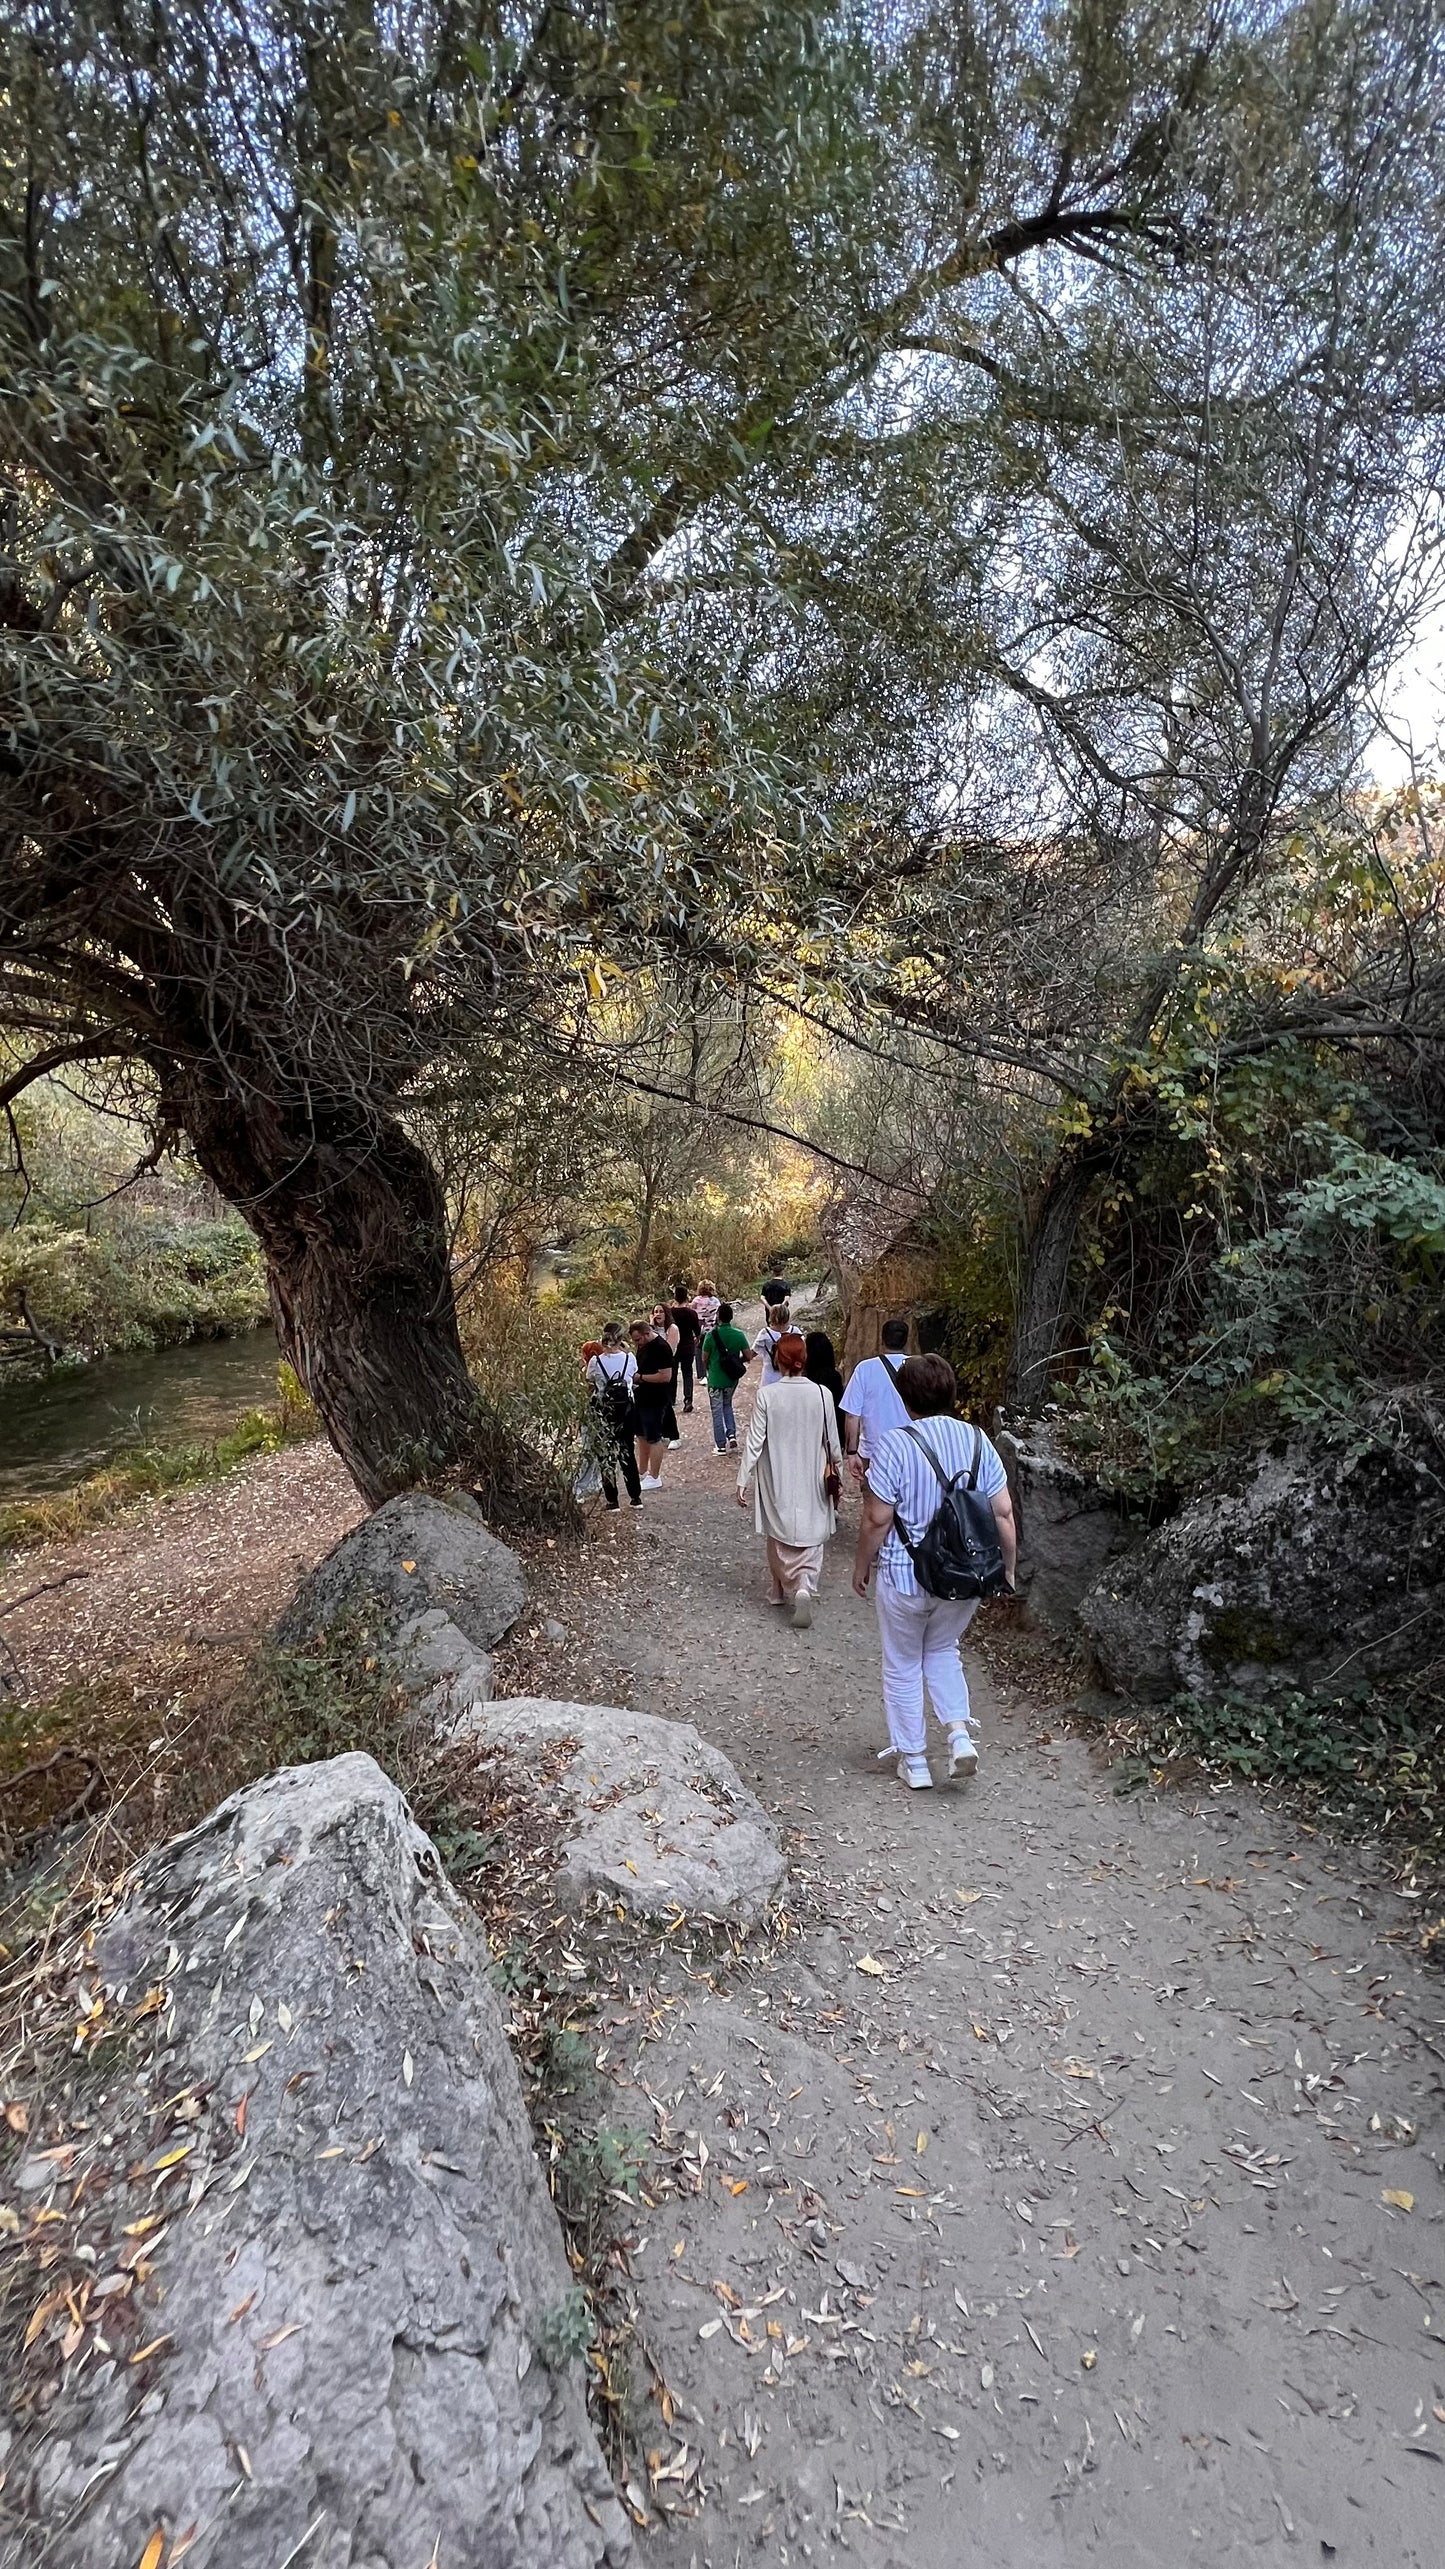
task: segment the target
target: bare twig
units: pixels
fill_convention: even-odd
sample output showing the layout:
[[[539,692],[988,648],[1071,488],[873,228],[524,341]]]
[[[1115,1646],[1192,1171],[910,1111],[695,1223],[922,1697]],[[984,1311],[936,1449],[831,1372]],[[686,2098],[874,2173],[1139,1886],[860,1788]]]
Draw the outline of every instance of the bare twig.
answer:
[[[41,1583],[18,1596],[0,1605],[0,1616],[8,1615],[37,1598],[61,1588],[73,1581],[88,1579],[92,1574],[85,1569],[73,1569],[64,1573],[58,1578]]]

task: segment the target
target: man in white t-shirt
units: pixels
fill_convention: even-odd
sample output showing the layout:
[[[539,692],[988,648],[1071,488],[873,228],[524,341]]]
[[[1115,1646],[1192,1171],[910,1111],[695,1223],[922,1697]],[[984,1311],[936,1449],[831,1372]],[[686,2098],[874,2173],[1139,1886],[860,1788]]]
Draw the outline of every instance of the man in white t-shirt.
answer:
[[[857,1364],[841,1400],[846,1448],[854,1481],[862,1486],[868,1461],[888,1432],[906,1424],[907,1413],[897,1387],[897,1372],[905,1360],[909,1330],[906,1319],[885,1320],[881,1332],[883,1354]]]
[[[876,1599],[889,1744],[880,1756],[896,1756],[899,1778],[916,1790],[933,1784],[926,1754],[924,1690],[949,1737],[949,1775],[977,1773],[968,1688],[960,1657],[960,1640],[976,1612],[978,1599],[937,1599],[920,1588],[910,1553],[898,1534],[900,1524],[916,1545],[938,1506],[942,1487],[928,1455],[932,1452],[945,1479],[977,1466],[976,1489],[991,1502],[1006,1578],[1012,1587],[1016,1563],[1016,1528],[1003,1464],[989,1438],[952,1414],[957,1396],[956,1376],[944,1357],[933,1355],[906,1359],[896,1384],[906,1411],[905,1427],[886,1434],[872,1456],[851,1584],[863,1596],[877,1563]]]

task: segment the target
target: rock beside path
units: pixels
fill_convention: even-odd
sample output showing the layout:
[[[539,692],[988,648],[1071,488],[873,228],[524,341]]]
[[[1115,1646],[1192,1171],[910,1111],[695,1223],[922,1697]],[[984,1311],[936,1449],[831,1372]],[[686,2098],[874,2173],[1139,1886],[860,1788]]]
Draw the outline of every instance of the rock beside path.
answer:
[[[564,1851],[557,1895],[579,1905],[598,1892],[646,1917],[671,1917],[678,1909],[738,1926],[755,1924],[781,1889],[786,1869],[777,1834],[728,1759],[690,1727],[608,1706],[536,1699],[492,1703],[492,1647],[515,1621],[526,1599],[525,1574],[515,1554],[488,1533],[473,1502],[418,1494],[388,1502],[334,1550],[305,1584],[277,1627],[277,1639],[294,1644],[358,1611],[377,1619],[402,1681],[416,1696],[418,1720],[439,1743],[481,1737],[527,1764],[548,1750],[547,1769]],[[554,1751],[575,1742],[559,1773]]]
[[[1019,1539],[1017,1583],[1025,1598],[1029,1621],[1047,1631],[1073,1631],[1080,1602],[1106,1565],[1130,1540],[1121,1506],[1098,1488],[1098,1482],[1063,1454],[1045,1426],[1000,1431],[996,1443],[1006,1469],[1017,1516]]]
[[[1323,1452],[1302,1446],[1262,1458],[1240,1492],[1198,1499],[1159,1527],[1136,1549],[1107,1565],[1081,1602],[1080,1618],[1112,1686],[1146,1700],[1163,1700],[1182,1689],[1205,1698],[1229,1690],[1251,1693],[1278,1679],[1311,1690],[1367,1682],[1422,1662],[1445,1613],[1445,1498],[1438,1455],[1422,1424],[1415,1451],[1409,1440],[1360,1452]]]
[[[374,1622],[392,1648],[414,1644],[417,1663],[433,1682],[450,1674],[474,1652],[488,1653],[516,1621],[527,1599],[526,1577],[517,1555],[488,1531],[476,1502],[465,1493],[441,1495],[420,1491],[388,1501],[342,1539],[303,1582],[276,1626],[276,1638],[284,1644],[303,1644],[354,1613]],[[484,1676],[473,1666],[470,1682],[487,1690],[490,1662]]]
[[[66,2374],[23,2491],[27,2514],[69,2569],[133,2569],[161,2530],[197,2569],[426,2569],[615,2569],[630,2549],[626,2524],[588,2423],[576,2362],[549,2369],[567,2335],[572,2279],[541,2177],[483,1946],[396,1789],[369,1757],[357,1754],[267,1777],[157,1854],[95,1952],[118,2015],[161,1992],[129,2040],[137,2053],[112,2073],[106,2119],[116,2148],[99,2262],[119,2264],[130,2243],[122,2225],[160,2215],[146,2242],[154,2277],[116,2309],[109,2345]]]
[[[459,1717],[455,1736],[484,1736],[529,1759],[558,1742],[575,1743],[575,1751],[556,1785],[566,1850],[557,1889],[565,1901],[603,1892],[641,1916],[668,1917],[679,1909],[738,1926],[754,1925],[781,1890],[787,1869],[776,1831],[728,1758],[688,1725],[615,1707],[520,1697],[479,1706]]]

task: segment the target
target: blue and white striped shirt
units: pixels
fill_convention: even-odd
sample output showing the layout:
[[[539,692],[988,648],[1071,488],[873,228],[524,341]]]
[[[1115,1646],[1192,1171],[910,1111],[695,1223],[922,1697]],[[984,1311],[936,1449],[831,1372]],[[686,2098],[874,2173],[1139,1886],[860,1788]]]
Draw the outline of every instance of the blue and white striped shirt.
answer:
[[[905,1429],[889,1431],[868,1463],[867,1482],[871,1494],[892,1506],[915,1543],[935,1513],[944,1492],[924,1452]],[[981,1449],[976,1487],[980,1495],[991,1497],[1007,1485],[1004,1464],[989,1439],[973,1427],[952,1417],[935,1416],[914,1422],[916,1430],[936,1456],[946,1478],[971,1468],[976,1439]],[[890,1530],[879,1555],[878,1576],[899,1594],[920,1594],[912,1560],[894,1528]]]

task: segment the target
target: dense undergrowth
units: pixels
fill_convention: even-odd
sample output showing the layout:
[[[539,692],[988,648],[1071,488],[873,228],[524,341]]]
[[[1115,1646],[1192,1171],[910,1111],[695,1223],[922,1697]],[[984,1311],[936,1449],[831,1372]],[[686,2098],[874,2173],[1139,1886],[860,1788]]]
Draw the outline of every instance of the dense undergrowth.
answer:
[[[0,1236],[0,1315],[19,1315],[22,1295],[37,1324],[69,1352],[86,1357],[164,1347],[191,1339],[239,1334],[262,1325],[269,1311],[264,1272],[252,1233],[235,1214],[187,1217],[135,1209],[90,1231],[43,1221],[26,1221]]]

